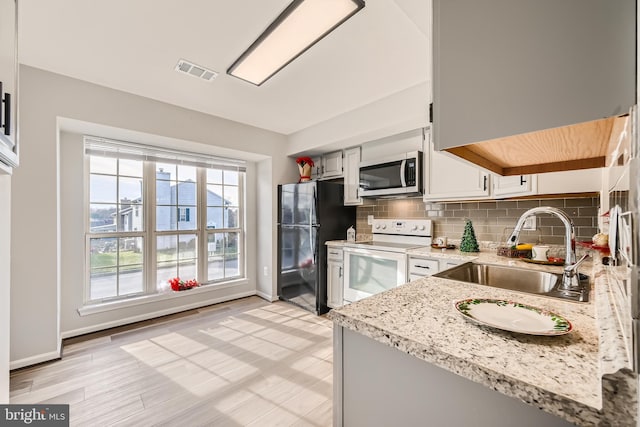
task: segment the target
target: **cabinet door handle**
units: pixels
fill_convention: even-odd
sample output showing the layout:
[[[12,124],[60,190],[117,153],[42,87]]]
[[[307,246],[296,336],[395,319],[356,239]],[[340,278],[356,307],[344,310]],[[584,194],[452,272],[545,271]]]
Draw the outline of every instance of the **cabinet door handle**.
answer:
[[[4,102],[5,101],[0,101],[0,127],[4,127],[4,116],[2,113],[2,105]],[[0,98],[2,97],[3,91],[3,84],[0,80]]]
[[[3,101],[4,105],[4,122],[2,126],[4,127],[4,135],[10,135],[11,131],[11,94],[5,92]]]
[[[487,182],[488,178],[486,174],[483,179],[483,191],[487,191]]]
[[[343,267],[339,267],[339,277],[342,277],[343,275],[342,271]]]
[[[417,265],[413,265],[417,268],[430,269],[430,267],[429,266]]]
[[[524,185],[527,181],[524,179],[524,175],[521,175],[520,178],[520,185]]]

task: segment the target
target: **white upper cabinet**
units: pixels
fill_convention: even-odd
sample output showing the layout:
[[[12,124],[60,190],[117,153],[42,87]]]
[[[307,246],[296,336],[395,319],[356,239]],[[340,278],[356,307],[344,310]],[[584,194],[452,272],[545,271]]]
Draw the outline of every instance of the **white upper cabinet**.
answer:
[[[553,172],[537,174],[538,186],[537,194],[559,194],[586,193],[597,192],[601,190],[602,182],[602,168],[587,169],[559,172]]]
[[[636,0],[630,0],[456,0],[433,0],[433,116],[435,146],[439,150],[518,134],[580,123],[626,113],[635,102],[636,34]]]
[[[446,153],[435,151],[432,142],[429,137],[429,131],[426,135],[428,149],[425,149],[424,201],[437,201],[481,199],[490,197],[490,174],[480,168]]]
[[[344,151],[344,205],[360,205],[363,203],[363,199],[358,196],[359,184],[359,169],[361,154],[361,147],[353,147],[355,148],[348,149]]]
[[[322,155],[322,178],[328,178],[339,177],[343,176],[343,155],[342,151],[337,151]]]
[[[526,175],[508,176],[492,175],[493,189],[493,194],[494,198],[512,197],[526,195],[532,195],[537,193],[537,175]]]
[[[311,177],[312,180],[317,180],[322,178],[322,156],[316,156],[312,158],[314,165],[312,168]]]
[[[11,167],[16,167],[18,162],[17,151],[17,61],[17,4],[15,0],[0,0],[0,81],[2,85],[0,92],[0,170],[9,171]]]

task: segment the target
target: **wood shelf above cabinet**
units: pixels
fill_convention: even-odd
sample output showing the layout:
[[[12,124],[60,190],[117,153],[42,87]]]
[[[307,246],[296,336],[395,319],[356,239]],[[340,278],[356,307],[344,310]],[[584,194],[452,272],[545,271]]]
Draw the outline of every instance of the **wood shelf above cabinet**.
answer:
[[[626,120],[626,116],[601,119],[578,124],[502,138],[446,149],[449,152],[496,173],[505,176],[595,168],[604,166],[610,139],[617,138],[624,127],[620,124]]]

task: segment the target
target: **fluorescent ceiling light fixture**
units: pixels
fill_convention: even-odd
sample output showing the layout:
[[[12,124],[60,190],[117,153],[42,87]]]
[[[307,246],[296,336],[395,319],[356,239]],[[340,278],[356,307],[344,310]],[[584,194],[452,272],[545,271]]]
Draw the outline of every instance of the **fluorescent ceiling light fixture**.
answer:
[[[235,61],[227,71],[228,74],[259,86],[300,55],[360,10],[365,6],[364,0],[294,0],[269,26],[247,50]]]

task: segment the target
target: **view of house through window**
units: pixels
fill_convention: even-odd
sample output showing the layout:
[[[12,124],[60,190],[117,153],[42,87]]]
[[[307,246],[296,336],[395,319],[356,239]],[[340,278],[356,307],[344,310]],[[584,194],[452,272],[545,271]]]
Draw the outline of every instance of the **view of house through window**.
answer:
[[[86,137],[85,144],[88,161],[88,195],[89,225],[87,233],[88,266],[87,301],[96,302],[134,295],[152,294],[166,289],[168,280],[178,276],[184,280],[196,279],[202,284],[216,283],[244,277],[243,219],[244,167],[229,165],[214,158],[209,162],[183,160],[187,153],[172,161],[171,156],[161,151],[151,154],[134,144],[122,149],[123,142],[111,148],[104,140],[94,141]]]

